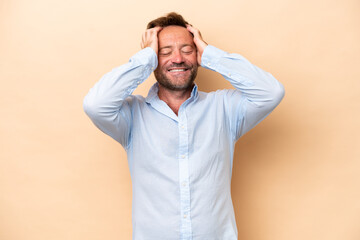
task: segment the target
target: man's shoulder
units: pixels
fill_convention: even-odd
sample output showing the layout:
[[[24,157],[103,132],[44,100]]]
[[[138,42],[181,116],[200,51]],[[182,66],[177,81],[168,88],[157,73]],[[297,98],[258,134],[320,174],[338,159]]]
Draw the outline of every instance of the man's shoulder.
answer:
[[[198,91],[200,96],[207,97],[220,97],[228,95],[231,95],[237,93],[241,93],[238,90],[234,89],[218,89],[218,90],[207,92],[202,91]]]

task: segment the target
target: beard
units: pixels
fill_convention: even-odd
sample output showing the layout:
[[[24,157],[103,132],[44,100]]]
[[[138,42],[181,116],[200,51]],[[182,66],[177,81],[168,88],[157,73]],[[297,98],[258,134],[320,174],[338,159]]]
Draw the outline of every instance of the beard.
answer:
[[[155,77],[159,84],[163,87],[169,90],[176,91],[180,91],[190,89],[193,85],[195,78],[196,78],[198,66],[196,65],[188,65],[184,63],[178,64],[175,63],[168,67],[157,68],[154,72]],[[176,80],[177,76],[173,76],[174,80],[171,79],[167,77],[166,73],[168,72],[168,68],[172,68],[170,67],[183,67],[187,69],[190,71],[190,75],[186,77],[184,78],[186,79],[177,79]]]

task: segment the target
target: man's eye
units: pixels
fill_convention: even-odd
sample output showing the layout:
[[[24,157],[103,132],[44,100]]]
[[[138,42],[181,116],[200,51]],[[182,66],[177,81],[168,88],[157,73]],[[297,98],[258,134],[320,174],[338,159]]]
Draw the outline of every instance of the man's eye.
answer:
[[[192,53],[193,52],[193,48],[189,47],[184,47],[182,50],[182,52],[187,53]]]
[[[159,54],[164,55],[168,55],[172,52],[171,51],[167,50],[161,50],[159,53]]]

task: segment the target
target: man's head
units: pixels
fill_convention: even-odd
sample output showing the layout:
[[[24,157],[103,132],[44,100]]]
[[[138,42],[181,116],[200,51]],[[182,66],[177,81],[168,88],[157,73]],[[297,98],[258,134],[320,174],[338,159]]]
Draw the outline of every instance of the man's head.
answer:
[[[171,25],[180,26],[186,28],[186,25],[189,24],[188,22],[184,20],[184,18],[180,15],[174,12],[170,12],[172,13],[169,13],[165,16],[155,19],[148,23],[147,28],[148,29],[153,28],[157,26],[162,27],[173,26]]]
[[[169,13],[167,16],[156,19],[152,21],[148,24],[148,29],[159,26],[163,28],[158,35],[158,66],[154,73],[155,77],[160,85],[170,90],[187,90],[191,88],[196,77],[198,65],[197,60],[197,51],[193,39],[193,35],[187,30],[186,26],[188,23],[184,20],[182,16],[175,13]]]

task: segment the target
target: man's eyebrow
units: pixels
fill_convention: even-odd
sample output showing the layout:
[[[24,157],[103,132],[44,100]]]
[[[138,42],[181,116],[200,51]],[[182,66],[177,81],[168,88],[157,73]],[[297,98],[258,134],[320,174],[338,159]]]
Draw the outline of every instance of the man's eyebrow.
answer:
[[[183,46],[182,44],[180,48],[186,47],[189,46],[193,48],[195,47],[194,44],[183,44]],[[170,48],[170,49],[174,47],[170,45],[166,46],[164,46],[159,48],[159,50],[166,48]]]
[[[160,47],[159,50],[166,48],[173,48],[170,46],[163,46],[165,47]]]
[[[194,46],[193,44],[185,44],[181,45],[181,48],[189,46],[191,47],[195,47]]]

